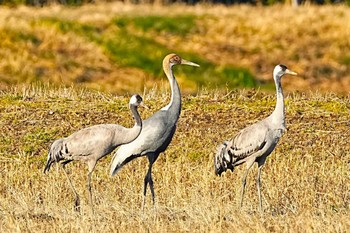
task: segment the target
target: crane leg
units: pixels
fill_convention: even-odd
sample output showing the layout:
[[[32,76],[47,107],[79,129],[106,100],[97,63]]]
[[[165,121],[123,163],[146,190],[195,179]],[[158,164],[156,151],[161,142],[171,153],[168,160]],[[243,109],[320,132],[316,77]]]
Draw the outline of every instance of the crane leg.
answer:
[[[262,212],[262,205],[261,188],[261,171],[265,162],[266,158],[264,158],[258,161],[258,170],[257,181],[256,179],[257,183],[257,186],[259,202],[259,211]]]
[[[71,181],[65,169],[65,165],[68,163],[62,163],[62,168],[67,179],[68,180],[72,190],[75,195],[75,199],[74,210],[78,212],[80,212],[80,198]]]
[[[89,200],[92,216],[94,213],[93,201],[92,192],[91,179],[93,171],[96,165],[96,161],[92,161],[94,160],[88,162],[88,169],[89,169],[87,186],[89,194]]]
[[[88,175],[88,183],[87,185],[89,193],[89,201],[91,209],[91,213],[94,214],[93,201],[92,197],[92,193],[91,180],[92,172],[89,172]]]
[[[243,201],[245,190],[246,183],[246,179],[248,174],[249,169],[246,169],[245,173],[242,179],[242,188],[241,192],[240,207],[244,206],[243,205]]]
[[[253,164],[255,160],[251,160],[246,162],[246,170],[242,179],[242,188],[241,192],[240,207],[244,206],[243,205],[243,200],[245,191],[246,183],[247,176],[249,171]]]
[[[154,161],[153,156],[147,156],[149,160],[149,168],[144,180],[144,190],[143,195],[144,193],[143,200],[142,210],[144,209],[146,198],[147,189],[147,185],[149,184],[152,196],[152,200],[154,205],[155,205],[155,196],[153,183],[152,174],[152,168]]]
[[[262,207],[261,192],[261,172],[262,166],[259,166],[258,170],[257,183],[258,196],[259,200],[259,211],[262,212]]]
[[[150,173],[149,179],[150,191],[151,189],[152,199],[153,205],[155,205],[155,196],[153,183],[152,174]]]
[[[151,169],[151,165],[150,165],[147,173],[144,179],[144,184],[143,199],[142,206],[142,210],[144,210],[144,208],[146,200],[147,186],[149,182],[149,180]]]

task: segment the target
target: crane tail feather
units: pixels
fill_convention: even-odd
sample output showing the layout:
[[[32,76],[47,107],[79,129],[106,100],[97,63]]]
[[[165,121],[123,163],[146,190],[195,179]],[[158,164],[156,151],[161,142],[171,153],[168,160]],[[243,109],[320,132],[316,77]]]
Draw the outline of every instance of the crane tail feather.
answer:
[[[49,172],[50,168],[54,161],[52,160],[51,159],[50,153],[48,156],[48,159],[45,167],[43,173]]]
[[[114,176],[120,171],[123,166],[123,162],[120,160],[120,156],[118,156],[118,150],[114,155],[111,161],[110,174],[110,176]]]
[[[59,161],[64,159],[62,156],[61,149],[62,151],[63,145],[63,140],[62,138],[53,142],[51,146],[49,151],[47,160],[46,165],[44,169],[43,173],[49,172],[50,169],[52,164]]]
[[[217,176],[222,176],[220,175],[228,169],[229,169],[232,171],[233,171],[233,167],[230,163],[230,157],[227,152],[227,148],[229,143],[228,141],[225,141],[217,147],[217,152],[214,159],[214,163],[215,173]]]
[[[110,170],[110,175],[113,176],[117,174],[122,168],[124,165],[128,163],[134,159],[138,157],[140,157],[140,155],[138,154],[134,155],[136,154],[129,155],[120,153],[117,153],[121,151],[117,151],[114,155],[112,159]],[[128,156],[125,156],[126,155]]]

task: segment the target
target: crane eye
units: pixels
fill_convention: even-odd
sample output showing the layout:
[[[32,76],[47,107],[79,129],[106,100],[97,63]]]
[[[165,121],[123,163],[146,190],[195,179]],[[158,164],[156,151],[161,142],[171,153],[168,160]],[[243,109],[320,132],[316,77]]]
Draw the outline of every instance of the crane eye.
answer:
[[[287,68],[285,65],[281,64],[278,65],[280,66],[282,71],[283,71],[284,73]]]
[[[181,58],[177,55],[175,55],[172,59],[174,63],[180,63],[181,62]]]

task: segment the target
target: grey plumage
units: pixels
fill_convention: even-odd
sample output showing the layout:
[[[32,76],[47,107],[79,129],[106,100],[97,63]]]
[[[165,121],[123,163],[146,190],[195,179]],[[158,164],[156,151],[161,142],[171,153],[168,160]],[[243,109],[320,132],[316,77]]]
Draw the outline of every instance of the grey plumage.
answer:
[[[274,70],[273,74],[276,87],[277,99],[275,109],[271,115],[264,119],[243,129],[235,136],[230,140],[219,145],[217,153],[214,159],[215,173],[219,175],[229,169],[233,171],[235,167],[246,162],[246,171],[242,180],[241,206],[242,206],[247,176],[249,170],[256,161],[258,164],[257,186],[259,199],[259,209],[262,210],[261,192],[260,189],[261,183],[260,178],[261,174],[261,170],[265,162],[267,156],[273,151],[286,128],[285,127],[285,113],[284,98],[281,83],[282,76],[286,74],[296,75],[296,73],[289,70],[283,65],[277,65]]]
[[[149,168],[144,180],[144,199],[143,204],[145,203],[145,199],[147,187],[149,183],[153,202],[155,197],[152,176],[152,166],[158,157],[160,153],[165,151],[172,139],[176,129],[176,125],[181,111],[181,95],[179,87],[173,74],[172,67],[176,65],[184,64],[194,66],[200,66],[196,64],[185,60],[174,54],[168,54],[163,61],[163,69],[170,83],[171,90],[172,94],[170,103],[158,111],[147,119],[143,121],[143,127],[138,138],[132,142],[121,146],[114,155],[111,164],[110,174],[113,176],[126,164],[132,160],[141,156],[147,156],[149,163]]]
[[[52,144],[49,151],[47,161],[44,172],[49,171],[52,164],[58,162],[62,161],[62,167],[67,177],[73,191],[76,197],[75,208],[79,210],[80,199],[65,170],[65,165],[75,160],[80,160],[87,163],[89,172],[88,175],[88,185],[90,204],[92,209],[91,177],[93,171],[98,160],[112,152],[117,147],[123,144],[131,142],[140,134],[142,127],[142,121],[137,110],[138,106],[145,106],[140,95],[136,94],[130,98],[129,106],[135,121],[134,127],[130,128],[126,128],[120,125],[114,124],[105,124],[95,125],[81,130],[74,133],[68,137],[55,140]]]

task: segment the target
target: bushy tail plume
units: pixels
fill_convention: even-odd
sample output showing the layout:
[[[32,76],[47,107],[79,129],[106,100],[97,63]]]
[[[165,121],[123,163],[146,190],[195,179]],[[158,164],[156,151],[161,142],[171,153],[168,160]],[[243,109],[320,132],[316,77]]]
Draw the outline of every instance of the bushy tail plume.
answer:
[[[46,165],[44,169],[44,173],[47,171],[49,171],[52,164],[59,161],[64,159],[62,156],[63,143],[63,139],[62,138],[53,142],[51,146],[49,151],[47,160]]]
[[[123,157],[121,153],[117,153],[120,151],[117,151],[113,157],[112,159],[110,171],[110,175],[113,176],[117,174],[122,168],[123,166],[131,161],[136,158],[140,156],[141,155],[132,155],[127,157]]]
[[[226,141],[224,142],[218,146],[216,156],[215,154],[214,162],[215,174],[219,176],[228,169],[229,169],[232,171],[233,171],[233,167],[231,163],[231,156],[229,156],[227,149],[229,143],[230,142]]]

